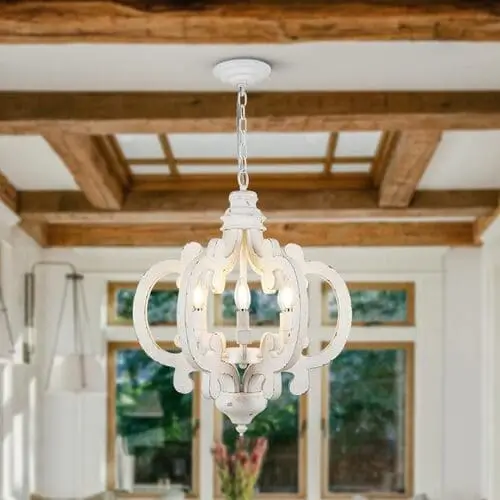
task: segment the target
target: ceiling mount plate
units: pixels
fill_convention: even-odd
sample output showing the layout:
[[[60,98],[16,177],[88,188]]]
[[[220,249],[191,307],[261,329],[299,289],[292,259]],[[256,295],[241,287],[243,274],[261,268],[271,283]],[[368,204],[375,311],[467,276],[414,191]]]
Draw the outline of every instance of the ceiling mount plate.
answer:
[[[248,86],[252,86],[265,80],[271,75],[271,66],[264,61],[250,58],[240,58],[222,61],[216,64],[213,70],[213,75],[222,82],[236,87],[240,85]]]

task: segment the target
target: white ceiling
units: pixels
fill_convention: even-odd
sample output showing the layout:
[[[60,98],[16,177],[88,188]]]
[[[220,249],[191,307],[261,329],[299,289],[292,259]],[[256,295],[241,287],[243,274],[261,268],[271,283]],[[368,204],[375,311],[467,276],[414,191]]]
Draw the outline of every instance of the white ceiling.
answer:
[[[487,189],[500,188],[500,129],[491,131],[459,131],[445,132],[439,145],[419,185],[419,189]]]
[[[0,45],[0,89],[7,90],[149,90],[222,90],[227,89],[212,76],[212,68],[215,62],[231,57],[244,56],[265,58],[273,65],[273,73],[269,81],[258,87],[263,90],[361,90],[500,89],[500,43],[446,42],[391,42],[327,42],[294,44],[230,45],[122,45],[102,44],[4,45]]]
[[[255,133],[249,132],[247,136],[249,157],[291,158],[326,157],[329,133],[325,132],[315,133]],[[169,134],[168,138],[175,158],[234,158],[236,154],[236,135],[232,133],[192,133],[190,134]],[[376,131],[371,132],[340,132],[335,153],[337,157],[374,157],[382,133]],[[119,134],[117,138],[124,154],[127,159],[158,159],[164,157],[158,137],[153,134]]]
[[[72,177],[64,164],[43,138],[36,136],[0,136],[0,170],[17,189],[28,190],[74,190],[78,189]]]

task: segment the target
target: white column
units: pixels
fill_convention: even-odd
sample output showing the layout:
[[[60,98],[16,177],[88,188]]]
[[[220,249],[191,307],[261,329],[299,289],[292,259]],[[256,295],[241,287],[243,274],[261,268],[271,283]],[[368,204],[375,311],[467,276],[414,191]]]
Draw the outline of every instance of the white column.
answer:
[[[497,307],[493,309],[495,314],[493,329],[492,355],[493,357],[491,376],[492,374],[491,394],[492,392],[491,405],[491,431],[492,435],[491,440],[491,448],[490,453],[491,463],[489,479],[490,491],[488,498],[495,499],[500,497],[500,475],[498,472],[500,469],[500,307],[497,306],[500,304],[500,262],[494,272],[494,287],[492,291],[492,299],[491,303]]]
[[[479,500],[483,494],[484,475],[489,466],[485,461],[484,442],[489,438],[485,434],[484,378],[485,368],[488,358],[485,352],[485,338],[488,334],[487,321],[484,266],[484,252],[480,249],[457,249],[449,250],[444,259],[444,329],[443,374],[444,391],[443,406],[443,500]]]
[[[4,499],[12,498],[12,467],[13,445],[13,413],[12,366],[5,366],[0,369],[1,373],[0,377],[1,383],[0,392],[1,412],[0,439],[1,447],[0,452],[1,476],[1,484],[0,497]]]

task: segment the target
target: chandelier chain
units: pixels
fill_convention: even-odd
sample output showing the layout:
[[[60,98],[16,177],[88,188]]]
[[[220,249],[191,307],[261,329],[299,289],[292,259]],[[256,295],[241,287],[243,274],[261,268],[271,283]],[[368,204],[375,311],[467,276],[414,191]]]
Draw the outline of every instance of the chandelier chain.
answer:
[[[237,145],[238,167],[238,183],[240,190],[247,190],[249,182],[249,179],[247,167],[247,120],[246,116],[247,94],[246,89],[244,85],[238,85],[237,104]]]

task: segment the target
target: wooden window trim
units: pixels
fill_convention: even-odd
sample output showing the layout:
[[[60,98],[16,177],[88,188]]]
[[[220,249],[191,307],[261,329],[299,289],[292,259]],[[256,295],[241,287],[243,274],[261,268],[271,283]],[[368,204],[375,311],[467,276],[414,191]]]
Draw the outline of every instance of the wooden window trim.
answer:
[[[407,292],[408,304],[408,316],[406,321],[391,322],[381,323],[377,323],[376,327],[408,327],[415,326],[415,282],[348,282],[347,285],[350,291],[367,290],[404,290]],[[321,296],[322,294],[321,315],[322,326],[330,326],[334,323],[328,317],[328,307],[327,292],[331,289],[327,283],[323,282]],[[365,322],[353,321],[353,326],[364,327],[375,327]]]
[[[116,402],[116,373],[115,369],[116,365],[116,352],[120,350],[129,349],[141,349],[139,343],[134,341],[120,341],[116,342],[108,342],[107,347],[107,432],[106,436],[107,442],[107,491],[115,491],[116,485],[116,478],[115,474],[116,464],[115,450],[116,432],[116,416],[115,412]],[[192,423],[195,430],[192,442],[192,485],[188,498],[198,497],[199,493],[199,486],[200,466],[199,462],[200,452],[200,380],[198,374],[195,374],[194,380],[193,399]],[[137,492],[129,493],[120,491],[118,496],[129,497],[154,498],[162,496],[162,492],[154,493],[145,493]],[[166,349],[175,348],[174,343],[170,341],[157,343],[163,348]]]
[[[405,481],[406,491],[402,493],[395,493],[365,492],[361,494],[371,500],[405,499],[413,497],[414,491],[414,414],[415,410],[414,399],[414,372],[415,368],[414,357],[414,342],[349,342],[345,348],[349,350],[370,350],[403,349],[406,353],[406,388],[405,411]],[[329,491],[328,484],[328,443],[329,431],[328,427],[329,391],[329,381],[328,376],[329,364],[322,369],[322,411],[321,428],[322,444],[321,457],[322,461],[321,472],[321,489],[323,498],[334,498],[340,500],[349,500],[355,493],[334,493]],[[326,347],[327,342],[322,342],[322,348]]]
[[[121,319],[116,316],[115,299],[116,293],[121,289],[129,289],[136,290],[138,282],[128,281],[113,281],[107,283],[107,317],[106,322],[107,326],[133,326],[133,321],[131,320]],[[155,285],[154,290],[176,290],[177,288],[175,282],[160,282]],[[153,327],[158,326],[176,326],[175,322],[156,323]]]
[[[298,470],[298,487],[299,491],[296,493],[265,493],[254,495],[261,500],[271,499],[269,500],[278,500],[290,498],[306,498],[307,476],[307,442],[309,429],[307,423],[307,406],[308,402],[307,395],[305,394],[299,397],[299,417]],[[222,413],[216,409],[214,404],[214,441],[220,440],[222,435]],[[214,464],[213,489],[214,498],[219,500],[223,498],[221,494],[220,483],[215,465]]]

